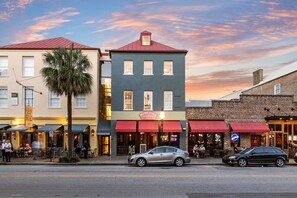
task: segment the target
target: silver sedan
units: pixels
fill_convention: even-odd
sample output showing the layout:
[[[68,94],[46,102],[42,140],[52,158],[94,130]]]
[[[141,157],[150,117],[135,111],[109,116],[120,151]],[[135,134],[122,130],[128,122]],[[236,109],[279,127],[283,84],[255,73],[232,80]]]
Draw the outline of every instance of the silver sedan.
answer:
[[[169,146],[161,146],[153,149],[145,153],[141,153],[133,155],[128,157],[128,163],[131,164],[135,164],[140,167],[142,167],[148,164],[173,164],[179,167],[183,166],[186,163],[190,163],[191,160],[187,151],[181,150],[181,149]]]

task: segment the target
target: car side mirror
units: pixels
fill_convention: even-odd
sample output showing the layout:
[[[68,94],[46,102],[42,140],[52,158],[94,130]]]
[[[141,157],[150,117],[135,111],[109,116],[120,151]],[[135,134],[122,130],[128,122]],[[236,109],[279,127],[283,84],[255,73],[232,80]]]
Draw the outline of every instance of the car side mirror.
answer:
[[[153,151],[152,151],[147,154],[153,155]]]

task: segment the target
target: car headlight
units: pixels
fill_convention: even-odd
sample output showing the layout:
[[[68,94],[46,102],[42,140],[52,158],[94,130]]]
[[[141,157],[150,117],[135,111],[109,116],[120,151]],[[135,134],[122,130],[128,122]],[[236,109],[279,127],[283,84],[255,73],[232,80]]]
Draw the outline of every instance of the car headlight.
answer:
[[[229,159],[236,159],[236,156],[230,156]]]

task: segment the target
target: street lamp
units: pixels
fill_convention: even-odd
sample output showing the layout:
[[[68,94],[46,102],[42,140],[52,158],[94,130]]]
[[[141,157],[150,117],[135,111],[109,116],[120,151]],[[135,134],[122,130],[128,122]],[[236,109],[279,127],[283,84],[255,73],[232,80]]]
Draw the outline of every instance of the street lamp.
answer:
[[[160,136],[161,138],[160,139],[163,143],[163,121],[165,117],[165,114],[163,109],[162,107],[159,115],[160,121],[161,119],[160,130]]]

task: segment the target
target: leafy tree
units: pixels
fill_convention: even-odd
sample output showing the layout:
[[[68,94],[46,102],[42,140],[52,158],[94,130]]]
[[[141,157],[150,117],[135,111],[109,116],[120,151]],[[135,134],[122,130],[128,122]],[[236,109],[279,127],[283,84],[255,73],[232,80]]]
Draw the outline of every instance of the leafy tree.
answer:
[[[90,94],[92,90],[91,89],[93,83],[93,79],[91,75],[87,71],[91,68],[91,64],[86,54],[85,56],[80,49],[75,49],[73,44],[68,48],[57,48],[49,52],[43,53],[44,62],[47,66],[41,69],[41,74],[44,80],[45,84],[49,89],[51,91],[58,95],[63,95],[64,93],[67,98],[67,110],[68,132],[68,147],[69,155],[71,158],[72,154],[73,135],[72,132],[72,96],[76,96],[81,95]]]

